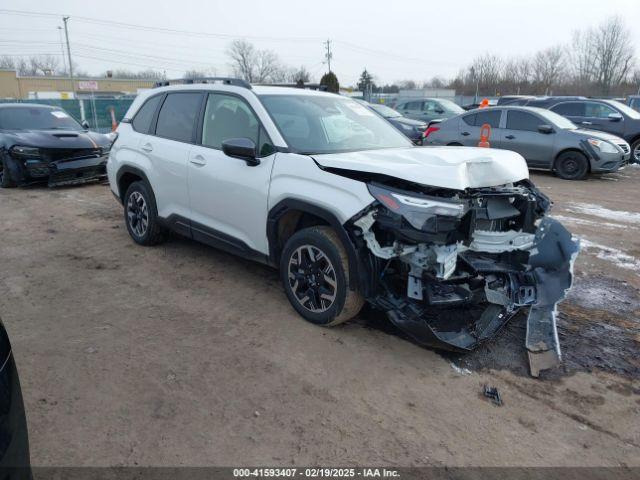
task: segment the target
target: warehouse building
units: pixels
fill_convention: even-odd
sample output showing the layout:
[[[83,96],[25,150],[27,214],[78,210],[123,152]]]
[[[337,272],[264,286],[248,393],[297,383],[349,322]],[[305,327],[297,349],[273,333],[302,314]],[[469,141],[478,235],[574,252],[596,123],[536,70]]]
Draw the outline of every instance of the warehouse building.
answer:
[[[151,79],[122,79],[106,77],[102,78],[74,78],[75,96],[71,80],[67,77],[49,76],[19,76],[15,70],[0,69],[0,99],[62,99],[114,97],[137,95],[141,90],[152,88],[155,81]]]

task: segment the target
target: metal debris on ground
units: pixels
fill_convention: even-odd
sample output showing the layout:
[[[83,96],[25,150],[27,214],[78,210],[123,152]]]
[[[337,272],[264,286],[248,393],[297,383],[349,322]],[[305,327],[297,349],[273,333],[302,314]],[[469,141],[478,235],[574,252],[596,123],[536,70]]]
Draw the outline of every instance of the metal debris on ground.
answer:
[[[502,406],[503,404],[499,391],[496,387],[490,387],[487,385],[483,385],[483,395],[487,398],[491,400],[494,405],[498,406]]]

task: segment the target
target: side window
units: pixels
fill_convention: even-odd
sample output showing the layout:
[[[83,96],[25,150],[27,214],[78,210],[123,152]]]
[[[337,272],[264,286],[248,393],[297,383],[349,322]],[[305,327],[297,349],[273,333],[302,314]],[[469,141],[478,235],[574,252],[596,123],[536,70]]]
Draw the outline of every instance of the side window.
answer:
[[[266,132],[249,106],[241,98],[225,94],[215,93],[208,96],[203,124],[202,145],[221,150],[223,141],[233,138],[248,138],[256,144],[260,157],[272,154],[275,150]]]
[[[436,113],[436,110],[440,108],[438,104],[436,102],[430,101],[425,101],[424,104],[423,109],[425,112],[432,113]]]
[[[506,128],[508,129],[526,131],[538,131],[538,126],[544,124],[544,122],[536,116],[526,112],[514,110],[507,112],[507,121]]]
[[[132,126],[135,131],[146,134],[149,133],[152,121],[158,105],[163,95],[157,95],[148,99],[137,112],[132,122]]]
[[[173,140],[189,143],[194,142],[194,135],[196,119],[200,109],[202,94],[198,93],[170,93],[167,97],[163,104],[159,113],[156,129],[156,135]]]
[[[618,113],[615,109],[608,105],[602,103],[590,102],[585,102],[585,117],[591,117],[607,119],[609,115],[613,113]]]
[[[489,110],[487,111],[481,111],[476,114],[475,122],[475,126],[480,127],[485,124],[489,124],[493,128],[499,128],[500,121],[501,115],[502,110]]]
[[[572,116],[581,117],[585,116],[585,104],[581,102],[569,102],[567,103],[563,103],[553,106],[550,110],[558,114],[565,116]]]
[[[474,113],[472,114],[466,115],[462,117],[463,122],[470,126],[474,126],[475,125],[475,121],[477,114],[478,113]]]
[[[408,102],[405,104],[403,109],[406,110],[417,111],[421,110],[422,104],[423,103],[419,101],[416,101],[412,102]]]

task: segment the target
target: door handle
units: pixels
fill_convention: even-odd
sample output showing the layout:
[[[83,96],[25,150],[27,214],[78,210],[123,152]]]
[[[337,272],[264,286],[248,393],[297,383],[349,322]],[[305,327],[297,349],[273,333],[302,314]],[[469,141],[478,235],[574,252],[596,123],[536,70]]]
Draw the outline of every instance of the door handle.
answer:
[[[592,122],[588,121],[584,121],[580,123],[583,125],[592,125]]]
[[[141,146],[141,149],[147,152],[151,152],[153,149],[152,145],[150,143],[146,143]]]
[[[470,134],[471,133],[464,131],[466,132],[461,132],[461,135],[464,136],[469,136]]]
[[[513,135],[508,135],[506,136],[505,137],[505,138],[510,140],[515,139],[515,136]]]
[[[191,156],[190,162],[195,165],[199,166],[203,166],[207,163],[204,157],[203,156],[199,154],[192,157]]]

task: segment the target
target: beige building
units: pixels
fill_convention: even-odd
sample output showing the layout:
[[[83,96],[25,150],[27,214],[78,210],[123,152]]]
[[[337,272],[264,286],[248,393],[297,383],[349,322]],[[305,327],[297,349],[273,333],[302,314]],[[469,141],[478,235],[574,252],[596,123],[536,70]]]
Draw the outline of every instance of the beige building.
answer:
[[[0,69],[0,99],[40,99],[49,98],[70,99],[74,98],[72,84],[68,78],[52,76],[18,76],[16,71]],[[98,95],[110,95],[137,94],[139,90],[153,87],[154,80],[149,80],[106,78],[74,78],[77,97],[89,96],[93,94]]]

